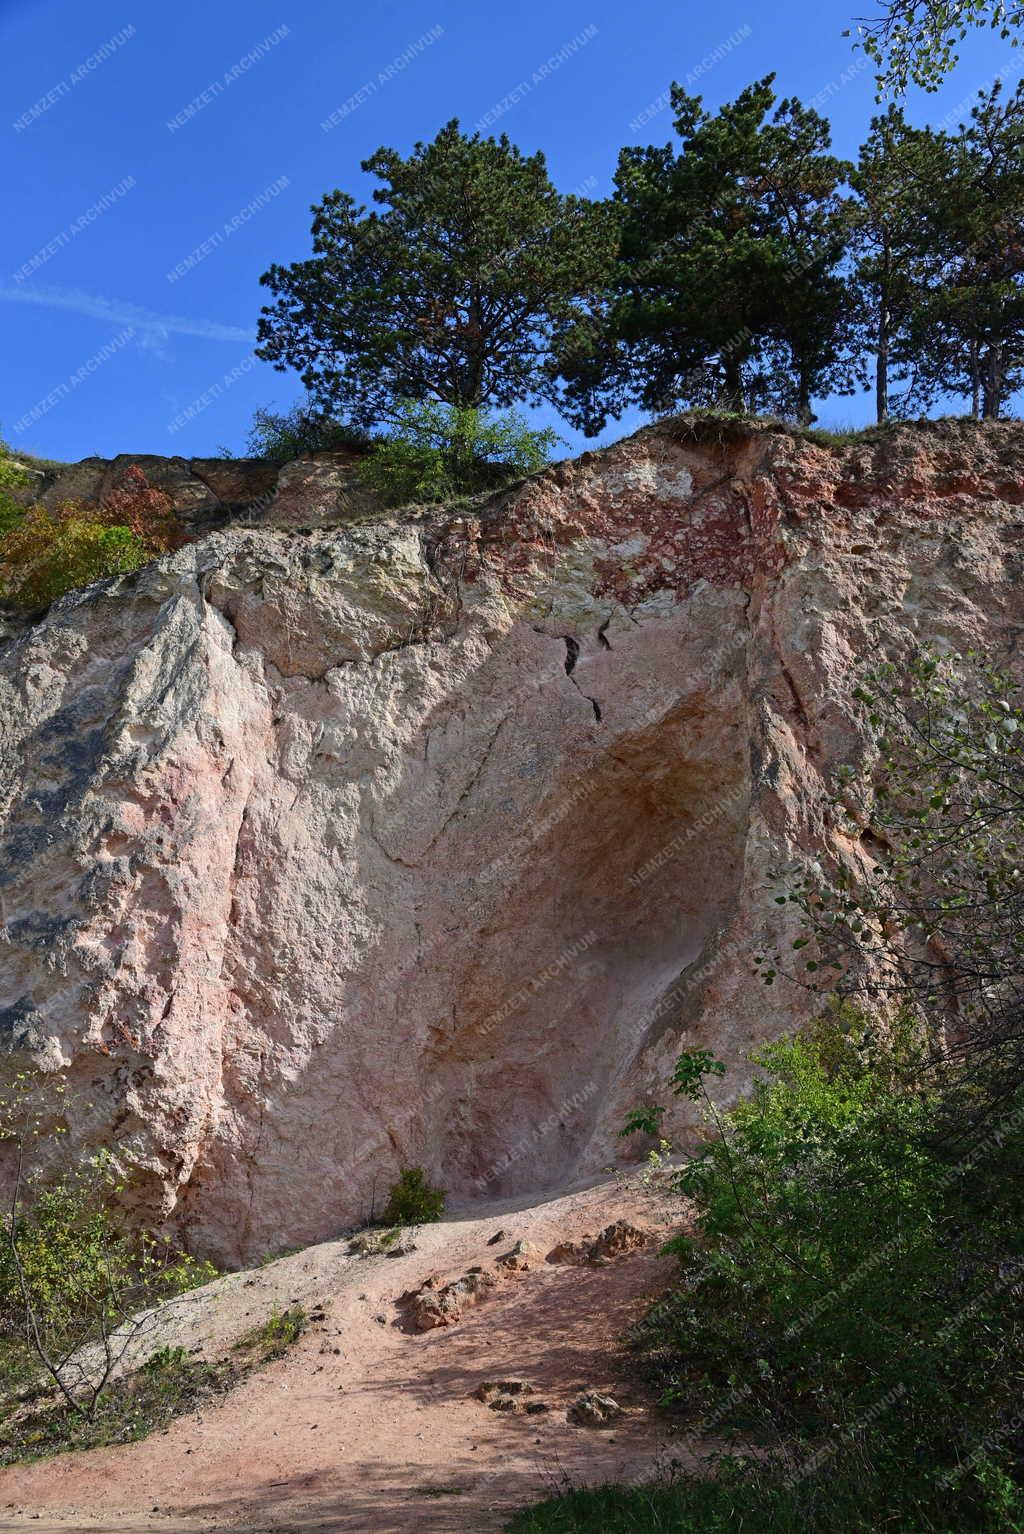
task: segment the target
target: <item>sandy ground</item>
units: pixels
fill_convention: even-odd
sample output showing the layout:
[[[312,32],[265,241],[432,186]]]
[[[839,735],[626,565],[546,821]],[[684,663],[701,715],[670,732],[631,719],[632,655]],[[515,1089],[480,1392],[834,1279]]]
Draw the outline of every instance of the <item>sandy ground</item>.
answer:
[[[657,1255],[657,1243],[598,1268],[546,1264],[541,1258],[560,1240],[594,1232],[621,1216],[656,1233],[666,1227],[658,1205],[643,1193],[606,1183],[530,1207],[504,1202],[418,1230],[415,1251],[399,1258],[351,1258],[347,1241],[325,1244],[250,1273],[229,1275],[156,1321],[143,1340],[144,1353],[167,1341],[182,1341],[212,1355],[267,1314],[274,1303],[322,1304],[324,1312],[283,1359],[256,1373],[216,1404],[137,1444],[54,1458],[0,1472],[0,1526],[4,1529],[153,1531],[372,1531],[377,1534],[499,1531],[513,1510],[565,1485],[629,1479],[676,1454],[685,1461],[622,1354],[619,1339],[628,1322],[666,1285],[672,1265]],[[503,1279],[499,1288],[452,1326],[418,1335],[404,1329],[396,1299],[431,1274],[454,1279],[474,1263],[488,1267],[519,1238],[537,1245],[540,1255],[528,1271]],[[493,1412],[470,1395],[483,1380],[525,1378],[550,1411],[530,1416]],[[613,1394],[626,1410],[607,1430],[570,1426],[565,1408],[585,1386]],[[487,1244],[498,1229],[508,1233],[498,1244]]]

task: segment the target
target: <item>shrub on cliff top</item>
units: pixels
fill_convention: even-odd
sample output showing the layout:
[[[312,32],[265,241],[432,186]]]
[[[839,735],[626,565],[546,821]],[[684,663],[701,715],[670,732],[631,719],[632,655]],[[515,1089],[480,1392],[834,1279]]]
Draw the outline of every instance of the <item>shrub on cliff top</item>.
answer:
[[[511,411],[489,417],[480,409],[405,400],[398,411],[395,424],[360,465],[360,473],[368,485],[389,502],[396,504],[444,502],[460,495],[492,488],[543,468],[558,438],[553,429],[533,430],[519,413]]]
[[[37,504],[25,511],[0,535],[0,588],[8,601],[29,609],[43,608],[71,590],[106,577],[131,571],[188,541],[186,533],[176,519],[169,496],[149,485],[142,470],[133,465],[98,507],[69,500],[52,510]]]
[[[283,463],[313,452],[347,449],[361,450],[369,445],[370,437],[365,431],[334,419],[308,403],[296,403],[288,411],[278,412],[266,407],[258,407],[254,412],[247,440],[247,451],[252,456]]]

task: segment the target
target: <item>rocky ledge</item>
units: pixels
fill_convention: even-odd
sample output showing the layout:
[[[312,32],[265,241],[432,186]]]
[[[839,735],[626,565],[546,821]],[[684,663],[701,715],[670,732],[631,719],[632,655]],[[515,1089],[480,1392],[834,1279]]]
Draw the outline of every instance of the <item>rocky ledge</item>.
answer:
[[[281,465],[265,459],[168,457],[140,454],[122,454],[112,459],[91,457],[74,464],[44,468],[30,467],[28,483],[14,494],[24,505],[36,500],[49,508],[71,500],[95,505],[119,484],[127,467],[139,466],[151,485],[167,493],[179,518],[192,533],[203,534],[234,521],[268,527],[306,527],[329,525],[379,512],[379,504],[363,484],[357,471],[361,454],[346,450],[311,454]]]

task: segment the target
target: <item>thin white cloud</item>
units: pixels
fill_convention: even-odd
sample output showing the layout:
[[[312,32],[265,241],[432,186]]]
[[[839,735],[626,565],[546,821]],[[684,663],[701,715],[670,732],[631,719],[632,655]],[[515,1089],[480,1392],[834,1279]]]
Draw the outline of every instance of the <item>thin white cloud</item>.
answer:
[[[70,312],[109,323],[134,327],[143,345],[160,349],[172,335],[181,335],[210,340],[252,343],[257,338],[254,330],[212,321],[159,314],[142,306],[90,294],[76,289],[35,285],[17,289],[0,286],[0,301],[27,303]]]

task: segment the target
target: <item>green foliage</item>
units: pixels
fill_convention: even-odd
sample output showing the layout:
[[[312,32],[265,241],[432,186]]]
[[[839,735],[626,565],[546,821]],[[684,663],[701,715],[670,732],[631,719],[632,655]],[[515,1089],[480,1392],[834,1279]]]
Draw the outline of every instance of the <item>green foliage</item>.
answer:
[[[829,1474],[791,1483],[725,1457],[711,1462],[716,1474],[707,1478],[680,1472],[670,1485],[610,1486],[574,1491],[521,1512],[506,1526],[507,1534],[659,1534],[811,1534],[876,1534],[887,1527],[905,1534],[965,1534],[968,1529],[984,1529],[994,1534],[1022,1534],[1024,1509],[1012,1490],[1001,1504],[999,1487],[993,1486],[988,1522],[965,1525],[955,1507],[919,1507],[894,1484],[884,1488],[858,1471],[834,1470]]]
[[[371,213],[339,189],[328,194],[314,210],[312,257],[286,267],[274,265],[260,278],[276,300],[261,312],[258,354],[282,370],[294,366],[318,409],[369,427],[391,419],[397,403],[409,399],[472,407],[504,407],[553,394],[546,353],[553,327],[567,322],[577,304],[601,285],[608,271],[614,245],[614,224],[607,208],[555,190],[541,154],[525,156],[507,140],[464,135],[454,119],[429,143],[417,143],[408,157],[383,147],[361,165],[379,181]]]
[[[709,1051],[702,1050],[684,1051],[679,1055],[673,1072],[672,1083],[675,1094],[697,1101],[704,1091],[703,1078],[709,1075],[720,1077],[725,1074],[726,1067],[723,1062],[713,1057]]]
[[[662,1120],[666,1110],[663,1106],[655,1105],[637,1108],[628,1113],[624,1127],[619,1132],[619,1137],[624,1138],[637,1133],[656,1136],[660,1134]]]
[[[661,412],[685,403],[738,410],[771,408],[809,421],[811,393],[849,392],[849,368],[841,355],[848,310],[839,268],[845,247],[840,188],[848,167],[830,153],[830,129],[825,119],[793,98],[777,103],[770,75],[712,114],[677,84],[671,90],[680,150],[665,146],[622,150],[615,180],[622,243],[613,277],[593,311],[560,327],[555,359],[565,381],[564,405],[574,423],[593,433],[629,400]]]
[[[557,439],[552,429],[532,430],[518,413],[511,411],[488,419],[480,409],[406,400],[398,410],[395,424],[359,466],[366,483],[390,503],[441,502],[495,486],[542,469]]]
[[[121,484],[97,507],[69,501],[52,510],[36,504],[21,514],[0,538],[0,591],[9,602],[30,609],[44,608],[71,590],[103,578],[135,570],[159,554],[180,546],[187,539],[165,494],[149,486],[142,471],[133,465],[126,472]]]
[[[0,1424],[0,1466],[59,1453],[136,1441],[166,1426],[171,1420],[225,1393],[237,1380],[228,1366],[191,1358],[182,1347],[164,1347],[152,1355],[141,1368],[112,1382],[92,1414],[61,1405],[31,1403],[19,1411],[9,1412]]]
[[[67,505],[52,512],[38,505],[27,510],[16,527],[0,540],[0,558],[4,579],[3,591],[6,598],[17,605],[32,609],[46,607],[69,591],[99,579],[135,570],[148,561],[143,543],[126,527],[110,527],[96,521],[89,512],[79,513]]]
[[[389,1226],[404,1226],[434,1222],[440,1219],[445,1207],[445,1195],[443,1191],[430,1185],[422,1167],[402,1168],[399,1179],[390,1189],[388,1201],[382,1216],[382,1223]]]
[[[550,183],[542,155],[527,157],[507,141],[464,136],[455,121],[407,157],[383,148],[362,165],[381,181],[371,212],[336,190],[315,209],[312,257],[263,275],[276,300],[262,311],[259,354],[280,368],[297,368],[312,401],[304,410],[258,423],[252,450],[286,455],[318,445],[320,425],[338,414],[366,429],[394,422],[405,401],[474,409],[548,400],[590,435],[631,405],[662,415],[683,405],[737,413],[772,413],[806,426],[821,395],[850,395],[874,377],[877,419],[908,418],[948,396],[968,399],[973,416],[997,419],[1024,383],[1024,84],[1005,94],[1001,80],[981,91],[967,122],[953,131],[911,127],[896,105],[874,119],[856,167],[833,155],[828,120],[795,98],[777,99],[771,74],[712,112],[677,84],[670,89],[679,144],[624,148],[609,201],[560,196]],[[883,18],[860,29],[868,53],[921,58],[927,76],[941,28],[1024,17],[1021,7],[891,0]],[[389,446],[399,498],[436,494],[438,469],[407,450]]]
[[[104,1331],[118,1326],[129,1314],[209,1281],[217,1274],[209,1263],[199,1263],[148,1232],[127,1228],[113,1211],[119,1184],[109,1159],[100,1154],[84,1165],[30,1188],[13,1226],[18,1256],[10,1239],[0,1247],[0,1352],[13,1350],[16,1357],[25,1357],[31,1316],[39,1330],[41,1343],[52,1358],[63,1361]]]
[[[275,1306],[266,1321],[243,1337],[237,1345],[239,1350],[257,1351],[264,1362],[283,1356],[304,1332],[307,1322],[306,1312],[300,1304],[280,1311]]]
[[[724,1115],[709,1107],[718,1135],[676,1176],[676,1188],[694,1207],[693,1229],[667,1243],[679,1262],[679,1282],[639,1325],[632,1337],[668,1402],[706,1432],[734,1428],[748,1439],[785,1443],[747,1470],[732,1509],[738,1518],[756,1489],[778,1513],[778,1527],[839,1528],[836,1488],[860,1484],[864,1507],[849,1528],[879,1527],[901,1514],[904,1528],[1004,1529],[1006,1510],[1024,1516],[1024,1497],[1014,1420],[1024,1377],[1024,1090],[1005,1102],[997,1131],[967,1157],[939,1131],[954,1082],[931,1065],[928,1039],[920,1024],[903,1015],[883,1028],[840,1004],[802,1034],[764,1047],[753,1057],[764,1075],[749,1098]],[[703,1077],[702,1061],[691,1054],[678,1074],[690,1090]],[[699,1505],[693,1487],[681,1510]]]
[[[12,496],[11,491],[22,487],[29,481],[29,475],[25,467],[13,454],[9,446],[0,438],[0,538],[18,526],[24,514],[24,507]]]
[[[583,1493],[525,1515],[515,1529],[575,1529],[609,1498],[603,1527],[805,1529],[1024,1530],[1024,1448],[1018,1408],[1024,1377],[1024,1058],[1018,1022],[1024,991],[1024,900],[1020,864],[1024,769],[1024,708],[1015,685],[984,660],[943,657],[925,648],[904,667],[878,665],[857,692],[875,755],[842,775],[833,810],[848,836],[870,850],[866,873],[840,868],[796,881],[777,901],[800,910],[803,928],[789,961],[761,962],[767,981],[802,965],[801,984],[871,1000],[871,1015],[837,999],[811,1028],[754,1055],[762,1075],[749,1098],[722,1114],[704,1090],[710,1057],[701,1050],[681,1056],[674,1088],[702,1099],[717,1135],[674,1181],[693,1208],[692,1226],[667,1244],[679,1263],[679,1281],[633,1332],[633,1340],[671,1407],[688,1418],[698,1436],[733,1432],[759,1456],[714,1466],[711,1481],[685,1480],[668,1490]]]
[[[885,1526],[936,1534],[1024,1530],[1024,1474],[1019,1414],[1024,1364],[1024,1091],[1006,1102],[998,1128],[966,1157],[941,1134],[950,1073],[931,1068],[927,1037],[919,1022],[901,1015],[882,1030],[847,1004],[837,1004],[800,1035],[763,1047],[754,1058],[763,1075],[748,1098],[723,1115],[705,1098],[717,1135],[674,1179],[693,1209],[692,1227],[666,1245],[678,1260],[678,1279],[630,1336],[666,1401],[696,1438],[736,1436],[753,1455],[709,1457],[706,1476],[683,1473],[670,1484],[578,1491],[522,1513],[508,1527],[516,1534],[585,1530],[674,1531],[742,1530],[867,1534]],[[705,1062],[697,1052],[685,1057],[679,1079],[690,1089],[703,1080]]]
[[[84,1164],[62,1165],[62,1127],[68,1088],[29,1071],[10,1079],[0,1099],[0,1143],[16,1170],[0,1243],[0,1463],[141,1437],[215,1394],[228,1390],[250,1370],[279,1357],[301,1335],[307,1318],[299,1305],[277,1312],[240,1342],[230,1358],[210,1364],[197,1359],[179,1345],[162,1346],[139,1367],[129,1368],[151,1310],[216,1277],[215,1268],[181,1253],[156,1234],[131,1225],[122,1215],[126,1189],[111,1158],[102,1152]]]
[[[297,403],[286,412],[276,412],[264,406],[255,410],[247,440],[248,455],[285,463],[300,456],[321,451],[347,449],[361,450],[369,445],[370,439],[367,433],[353,426],[342,423],[315,409],[309,401]]]
[[[1024,1046],[1017,1021],[1024,1001],[1024,884],[1021,806],[1024,801],[1024,701],[1016,684],[983,658],[943,656],[925,646],[901,668],[885,662],[869,671],[857,691],[864,729],[876,754],[857,769],[841,771],[832,810],[841,829],[872,854],[858,869],[837,865],[824,872],[781,871],[779,903],[797,907],[801,933],[791,944],[800,959],[764,958],[765,972],[795,973],[801,983],[826,995],[835,990],[878,1006],[910,1005],[927,1017],[956,1023],[931,1045],[936,1062],[957,1065],[963,1090],[948,1098],[962,1137],[984,1134],[987,1120],[1024,1082]]]
[[[902,415],[915,405],[927,403],[929,391],[916,366],[918,357],[910,327],[927,295],[929,278],[929,227],[935,200],[934,186],[943,184],[948,169],[945,139],[929,130],[909,127],[900,108],[892,106],[887,113],[872,120],[868,138],[861,147],[858,164],[850,179],[857,197],[848,206],[849,239],[853,259],[859,345],[875,357],[876,418],[883,422],[892,410]],[[890,401],[891,382],[907,386],[903,394]]]
[[[152,1240],[143,1239],[141,1250],[134,1239],[117,1229],[105,1203],[115,1192],[116,1180],[105,1158],[96,1157],[83,1169],[66,1173],[39,1189],[17,1222],[17,1236],[22,1265],[35,1305],[46,1318],[47,1327],[62,1333],[95,1306],[106,1307],[111,1290],[121,1291],[134,1285],[155,1261]],[[11,1328],[21,1309],[21,1296],[12,1253],[9,1247],[0,1254],[0,1314],[6,1331]]]
[[[920,394],[927,402],[944,393],[970,397],[972,413],[995,419],[1024,379],[1024,257],[1018,236],[1024,199],[1024,82],[1005,100],[999,82],[981,93],[968,121],[955,138],[933,134],[933,171],[943,189],[940,197],[918,197],[921,219],[917,236],[924,246],[927,284],[911,314],[908,346],[921,383]]]
[[[936,91],[957,61],[957,43],[963,40],[971,28],[986,26],[998,32],[1001,38],[1017,42],[1014,32],[1024,24],[1024,9],[1019,0],[881,0],[871,18],[858,24],[857,32],[867,55],[879,66],[878,89],[900,96],[911,82],[928,91]]]
[[[749,1534],[845,1534],[875,1534],[878,1526],[864,1519],[864,1498],[856,1486],[831,1487],[826,1512],[838,1520],[832,1524],[808,1521],[804,1500],[797,1492],[766,1493],[766,1488],[752,1477],[746,1480],[735,1475],[728,1481],[682,1475],[670,1485],[610,1486],[576,1490],[520,1512],[505,1526],[508,1534],[639,1534]]]
[[[165,1427],[171,1420],[218,1398],[237,1386],[251,1371],[279,1359],[304,1332],[307,1316],[300,1305],[281,1312],[275,1309],[266,1322],[241,1338],[229,1358],[210,1361],[195,1357],[181,1345],[165,1345],[152,1353],[140,1366],[109,1381],[92,1410],[70,1406],[66,1401],[41,1399],[39,1390],[29,1394],[23,1406],[9,1409],[0,1422],[0,1465],[66,1452],[135,1441]]]
[[[7,1204],[0,1250],[0,1382],[9,1395],[29,1384],[49,1379],[73,1416],[93,1416],[138,1331],[140,1314],[156,1303],[176,1296],[214,1277],[216,1270],[181,1253],[155,1234],[129,1226],[116,1211],[124,1191],[111,1158],[102,1152],[84,1163],[63,1167],[60,1160],[63,1089],[32,1073],[21,1073],[8,1083],[0,1100],[0,1144],[15,1168],[15,1181]]]

